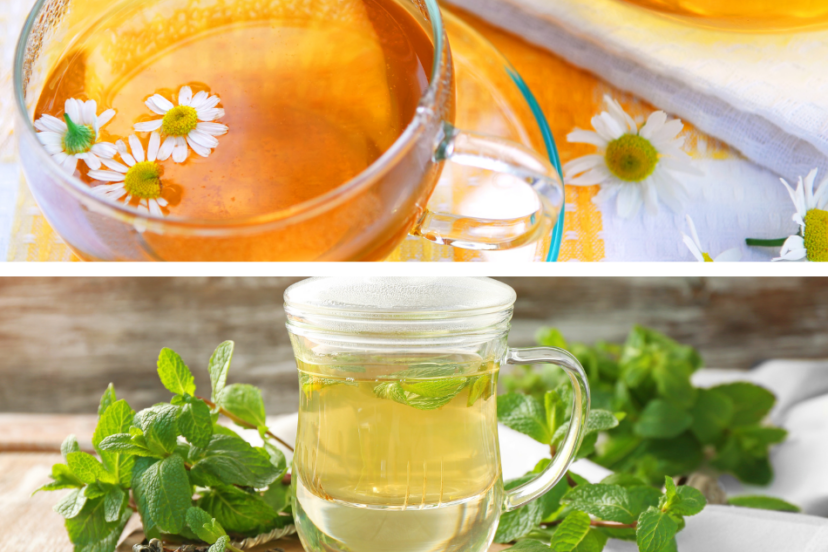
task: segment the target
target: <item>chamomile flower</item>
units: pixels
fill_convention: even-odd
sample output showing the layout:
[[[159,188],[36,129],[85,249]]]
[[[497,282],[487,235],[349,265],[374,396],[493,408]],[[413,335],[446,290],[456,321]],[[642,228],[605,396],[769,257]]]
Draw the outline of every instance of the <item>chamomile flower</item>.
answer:
[[[69,173],[74,173],[79,158],[92,170],[100,169],[102,158],[111,159],[116,153],[115,147],[107,142],[98,142],[100,128],[109,122],[116,115],[113,109],[106,110],[99,115],[97,113],[97,105],[95,100],[83,101],[71,98],[65,101],[63,120],[45,113],[33,124],[38,131],[37,138],[51,156]]]
[[[162,208],[167,206],[167,201],[162,198],[161,166],[157,162],[161,142],[159,133],[154,131],[151,135],[145,157],[143,146],[135,134],[128,137],[131,154],[122,140],[118,140],[115,145],[118,154],[124,163],[109,159],[102,159],[103,164],[112,170],[93,170],[88,173],[90,178],[107,183],[93,188],[92,192],[99,196],[115,201],[124,198],[124,203],[129,203],[134,197],[139,200],[137,207],[140,211],[160,216],[164,215]]]
[[[725,251],[720,254],[714,259],[708,253],[703,251],[695,226],[689,214],[686,218],[690,230],[691,236],[682,233],[683,241],[698,262],[737,262],[741,260],[742,254],[738,248],[732,248]]]
[[[780,252],[780,256],[772,260],[804,261],[819,262],[828,261],[828,213],[825,209],[828,204],[828,177],[819,184],[815,192],[814,185],[818,172],[815,168],[804,179],[800,177],[795,191],[783,178],[782,182],[788,191],[796,210],[792,218],[800,227],[800,231],[796,234],[789,236],[785,241]]]
[[[598,153],[574,159],[564,166],[567,184],[578,186],[601,185],[601,191],[592,199],[596,203],[602,203],[615,197],[618,215],[626,219],[637,214],[643,204],[649,213],[657,215],[659,199],[675,212],[679,212],[686,193],[685,186],[673,173],[701,175],[700,171],[690,165],[691,158],[681,149],[686,138],[677,136],[683,129],[683,123],[677,119],[669,119],[663,111],[657,111],[651,114],[645,124],[639,129],[635,122],[614,99],[604,96],[606,110],[594,117],[591,122],[595,132],[577,129],[567,136],[568,142],[592,144],[598,148]]]
[[[201,91],[193,95],[190,86],[184,86],[179,90],[177,106],[159,94],[155,94],[145,101],[145,106],[163,118],[134,124],[134,129],[138,132],[150,132],[159,130],[166,137],[158,152],[158,159],[162,161],[172,156],[174,162],[182,164],[188,157],[188,146],[200,156],[207,157],[218,144],[217,136],[225,134],[228,130],[228,126],[213,121],[224,116],[224,109],[216,107],[220,100],[218,96]]]

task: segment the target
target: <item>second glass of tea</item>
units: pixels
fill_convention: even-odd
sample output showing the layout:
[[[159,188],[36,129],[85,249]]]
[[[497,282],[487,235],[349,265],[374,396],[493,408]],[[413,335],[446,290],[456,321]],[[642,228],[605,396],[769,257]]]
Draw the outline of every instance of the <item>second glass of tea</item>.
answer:
[[[298,432],[293,463],[293,516],[305,550],[316,552],[485,552],[492,542],[502,511],[509,511],[538,498],[558,482],[568,468],[580,444],[589,407],[589,391],[583,368],[571,354],[556,348],[511,349],[506,345],[515,294],[511,287],[493,280],[472,278],[318,278],[294,284],[285,292],[287,323],[298,366],[301,391]],[[501,365],[542,363],[559,365],[570,377],[574,397],[570,430],[549,466],[534,480],[508,491],[504,490],[498,444],[496,390]]]

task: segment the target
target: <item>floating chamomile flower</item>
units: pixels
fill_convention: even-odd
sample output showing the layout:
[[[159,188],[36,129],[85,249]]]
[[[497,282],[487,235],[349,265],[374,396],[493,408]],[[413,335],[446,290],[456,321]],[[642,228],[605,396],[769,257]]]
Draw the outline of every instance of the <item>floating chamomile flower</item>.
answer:
[[[782,182],[788,191],[796,209],[792,218],[800,227],[799,233],[789,236],[785,241],[780,252],[780,257],[772,259],[774,260],[823,262],[828,261],[828,213],[825,209],[828,204],[828,178],[824,179],[814,192],[814,185],[818,172],[815,168],[804,180],[800,177],[795,191],[783,178]]]
[[[695,226],[690,216],[688,214],[686,217],[692,238],[682,232],[683,241],[698,262],[737,262],[741,260],[742,254],[738,248],[732,248],[725,251],[720,254],[714,259],[708,253],[703,251]]]
[[[592,144],[598,148],[598,153],[578,158],[565,164],[566,184],[580,186],[601,185],[601,191],[592,199],[596,204],[617,197],[617,214],[625,219],[638,214],[642,203],[652,215],[657,213],[659,199],[676,212],[680,211],[686,191],[684,184],[672,174],[676,172],[697,175],[703,174],[690,165],[691,158],[682,149],[685,137],[677,137],[684,127],[679,119],[668,119],[664,111],[657,111],[651,114],[644,126],[639,129],[634,121],[613,98],[605,95],[606,110],[591,120],[595,132],[577,129],[567,136],[568,142]]]
[[[166,137],[158,153],[158,159],[163,161],[172,156],[174,162],[180,163],[185,161],[188,156],[187,144],[200,156],[207,157],[218,144],[216,137],[225,134],[229,128],[224,124],[211,122],[224,116],[224,109],[215,107],[220,101],[219,97],[203,91],[193,95],[190,86],[184,86],[179,90],[177,107],[159,94],[155,94],[145,101],[146,106],[155,113],[163,116],[162,118],[134,124],[134,129],[139,132],[150,132],[159,130]]]
[[[116,153],[115,147],[107,142],[98,142],[100,128],[110,121],[115,115],[114,109],[109,109],[98,115],[96,100],[83,101],[71,98],[66,100],[63,120],[48,114],[43,115],[33,124],[38,131],[37,137],[48,153],[69,173],[74,173],[78,159],[82,159],[91,170],[98,170],[101,166],[101,158],[111,159]]]
[[[108,183],[92,188],[92,192],[102,197],[116,201],[122,199],[128,204],[134,197],[139,200],[137,207],[140,211],[163,217],[162,207],[166,207],[168,203],[162,196],[161,167],[157,162],[161,139],[158,132],[151,132],[145,159],[143,146],[137,136],[131,134],[128,139],[132,154],[129,153],[123,141],[118,140],[115,145],[118,153],[125,165],[112,159],[103,159],[103,164],[113,170],[93,170],[88,173],[91,178]]]

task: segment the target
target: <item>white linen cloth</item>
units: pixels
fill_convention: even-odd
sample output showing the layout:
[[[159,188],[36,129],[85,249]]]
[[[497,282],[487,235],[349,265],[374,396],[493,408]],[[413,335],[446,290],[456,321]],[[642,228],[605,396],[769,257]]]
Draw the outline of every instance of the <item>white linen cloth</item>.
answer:
[[[806,514],[794,514],[726,506],[710,505],[699,515],[686,518],[687,526],[677,537],[680,552],[828,552],[828,414],[828,361],[804,361],[772,360],[748,372],[728,370],[702,369],[693,376],[694,385],[708,387],[731,381],[749,381],[767,388],[777,396],[777,402],[770,415],[770,421],[788,430],[789,435],[786,441],[772,449],[771,460],[776,476],[769,487],[748,487],[727,476],[722,481],[729,495],[748,494],[763,494],[782,498],[800,506]],[[548,447],[504,426],[498,425],[504,479],[518,477],[531,470],[539,460],[548,456]],[[298,414],[291,414],[268,419],[270,430],[288,442],[295,442]],[[572,465],[573,471],[596,483],[611,472],[587,460],[581,460]],[[605,552],[636,552],[637,548],[634,543],[612,540],[605,547]],[[254,429],[240,432],[255,445],[262,441]]]
[[[706,29],[663,17],[615,0],[447,0],[560,55],[574,64],[589,70],[608,82],[692,123],[702,131],[731,145],[752,161],[789,179],[795,179],[815,168],[828,169],[828,31],[782,34],[748,34]]]

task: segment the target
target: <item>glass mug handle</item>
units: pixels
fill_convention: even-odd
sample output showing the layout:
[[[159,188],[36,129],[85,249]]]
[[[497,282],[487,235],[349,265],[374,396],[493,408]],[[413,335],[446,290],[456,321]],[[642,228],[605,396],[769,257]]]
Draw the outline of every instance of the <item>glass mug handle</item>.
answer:
[[[569,429],[555,456],[547,467],[538,477],[516,488],[506,491],[504,502],[504,511],[510,511],[538,498],[547,492],[560,481],[567,471],[579,448],[585,432],[585,428],[590,406],[590,393],[584,369],[574,356],[563,350],[555,348],[539,347],[540,348],[508,349],[506,356],[506,363],[514,365],[545,363],[557,365],[566,372],[572,383],[574,401]]]
[[[413,228],[410,234],[441,244],[476,250],[499,250],[515,248],[535,240],[543,228],[542,221],[545,214],[544,204],[550,204],[555,209],[560,209],[563,203],[564,187],[559,174],[546,159],[527,147],[512,141],[457,129],[445,121],[434,156],[436,162],[449,161],[462,165],[485,169],[518,177],[525,180],[537,194],[540,206],[533,212],[521,217],[509,219],[486,219],[425,210]]]

